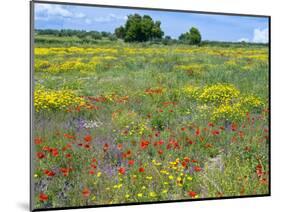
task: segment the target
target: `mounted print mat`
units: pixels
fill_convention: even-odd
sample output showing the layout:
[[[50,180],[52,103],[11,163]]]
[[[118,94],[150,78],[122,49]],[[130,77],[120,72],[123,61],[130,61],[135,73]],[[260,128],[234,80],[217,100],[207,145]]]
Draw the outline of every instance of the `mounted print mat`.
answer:
[[[269,132],[270,90],[270,16],[261,16],[184,11],[90,5],[51,3],[35,1],[31,3],[31,79],[32,83],[31,146],[31,210],[105,206],[242,197],[270,196],[270,136]]]

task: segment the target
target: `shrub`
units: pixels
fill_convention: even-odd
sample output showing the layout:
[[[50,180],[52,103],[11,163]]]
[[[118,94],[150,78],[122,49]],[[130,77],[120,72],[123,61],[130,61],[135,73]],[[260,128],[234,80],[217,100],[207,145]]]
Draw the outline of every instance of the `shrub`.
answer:
[[[230,104],[222,104],[214,109],[211,115],[211,119],[214,121],[222,120],[231,121],[236,121],[240,120],[244,117],[246,116],[246,112],[247,112],[243,106],[242,107],[241,103],[236,103],[232,105]]]
[[[238,97],[240,93],[240,91],[234,86],[230,84],[214,84],[216,85],[205,86],[207,87],[203,88],[202,92],[199,96],[199,99],[205,102],[223,103],[227,103],[234,99]]]
[[[66,109],[71,106],[73,106],[84,105],[85,103],[84,99],[80,97],[76,96],[74,92],[66,90],[49,90],[45,89],[42,87],[36,87],[34,93],[34,106],[36,111],[38,112],[44,110],[62,110]]]

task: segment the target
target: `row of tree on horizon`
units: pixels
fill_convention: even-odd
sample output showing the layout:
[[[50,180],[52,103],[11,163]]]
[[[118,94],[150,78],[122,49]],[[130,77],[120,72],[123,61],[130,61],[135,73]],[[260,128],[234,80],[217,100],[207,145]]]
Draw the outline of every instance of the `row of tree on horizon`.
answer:
[[[115,29],[114,33],[102,31],[103,32],[95,31],[78,30],[68,29],[63,29],[59,30],[55,29],[37,29],[36,32],[39,35],[53,35],[62,37],[67,36],[76,36],[83,39],[89,37],[97,40],[101,39],[105,36],[111,40],[121,39],[127,42],[144,42],[158,40],[177,40],[168,35],[164,37],[164,33],[161,27],[161,22],[157,20],[155,21],[148,15],[144,15],[142,16],[138,14],[132,14],[134,15],[129,15],[124,26],[121,26]],[[189,31],[182,33],[178,38],[178,40],[191,44],[201,44],[201,33],[197,28],[193,27]]]
[[[92,31],[69,29],[35,29],[36,34],[41,35],[52,35],[60,37],[69,37],[76,36],[84,40],[90,39],[99,40],[103,38],[107,38],[113,41],[119,39],[123,40],[126,42],[145,42],[150,41],[161,42],[165,44],[174,43],[182,43],[194,45],[214,44],[215,45],[227,45],[235,43],[246,43],[245,41],[237,42],[215,41],[202,40],[201,34],[198,28],[192,27],[187,31],[183,33],[177,38],[173,38],[168,35],[164,36],[164,32],[161,27],[161,22],[157,20],[155,21],[148,15],[131,14],[133,15],[129,15],[124,25],[116,28],[113,33],[104,31],[100,31],[90,30]],[[256,43],[252,45],[268,45],[261,43]]]

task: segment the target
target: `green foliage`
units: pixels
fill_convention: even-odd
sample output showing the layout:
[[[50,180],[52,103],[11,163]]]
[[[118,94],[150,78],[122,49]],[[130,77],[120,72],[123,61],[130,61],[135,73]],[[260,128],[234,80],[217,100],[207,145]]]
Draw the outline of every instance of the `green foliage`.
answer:
[[[121,26],[115,29],[115,34],[117,38],[124,39],[125,35],[125,30],[123,26]]]
[[[155,39],[161,39],[164,34],[162,30],[161,29],[161,22],[159,21],[155,21],[155,23],[151,17],[147,15],[141,16],[139,14],[135,14],[133,15],[129,15],[124,27],[120,25],[120,27],[115,29],[115,35],[119,38],[124,39],[125,42],[140,42],[149,41]]]
[[[179,36],[179,40],[186,42],[193,45],[200,44],[201,42],[201,36],[200,32],[197,28],[193,27],[189,30],[189,32],[184,33]]]

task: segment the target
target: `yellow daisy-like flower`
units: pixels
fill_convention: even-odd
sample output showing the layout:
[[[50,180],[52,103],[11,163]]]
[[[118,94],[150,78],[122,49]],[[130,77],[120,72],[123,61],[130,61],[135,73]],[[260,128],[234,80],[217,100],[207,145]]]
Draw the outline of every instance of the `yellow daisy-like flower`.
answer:
[[[162,192],[160,193],[165,194],[169,191],[165,189],[166,190],[162,190]]]
[[[187,176],[187,180],[192,181],[194,179],[190,176]]]
[[[126,193],[125,198],[129,198],[130,196],[131,195],[127,194]]]
[[[138,193],[137,196],[138,197],[142,197],[144,195],[142,193]]]
[[[147,176],[146,179],[148,180],[152,180],[152,176]]]
[[[149,195],[151,197],[156,197],[158,195],[154,192],[150,192]]]

